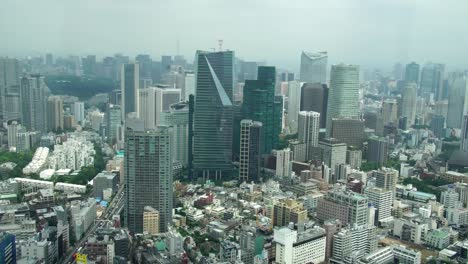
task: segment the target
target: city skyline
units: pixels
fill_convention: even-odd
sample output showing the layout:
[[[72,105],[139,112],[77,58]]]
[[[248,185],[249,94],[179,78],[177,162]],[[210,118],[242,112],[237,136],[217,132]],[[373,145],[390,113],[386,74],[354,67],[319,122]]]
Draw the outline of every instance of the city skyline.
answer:
[[[463,11],[467,4],[454,1],[437,2],[429,1],[423,6],[405,1],[331,1],[323,3],[300,1],[293,5],[256,1],[229,3],[215,3],[209,0],[197,4],[196,8],[202,8],[212,16],[208,17],[187,10],[194,8],[193,3],[186,3],[182,6],[175,3],[142,1],[134,3],[126,1],[91,3],[87,6],[80,3],[58,3],[50,0],[37,3],[30,1],[6,1],[0,13],[0,31],[9,41],[0,45],[1,55],[20,56],[37,55],[42,52],[52,52],[64,56],[70,54],[82,55],[93,54],[100,56],[116,53],[136,54],[140,53],[158,56],[165,54],[180,54],[192,59],[194,50],[217,48],[219,39],[224,40],[223,48],[235,51],[241,58],[257,61],[265,61],[271,65],[277,65],[298,72],[300,51],[329,51],[329,65],[343,62],[362,65],[364,67],[414,61],[422,63],[444,61],[450,69],[457,69],[467,64],[459,55],[468,42],[467,30],[463,26]],[[276,27],[277,31],[265,32],[261,38],[246,26],[253,24],[260,27]],[[5,11],[21,7],[24,14],[21,18]],[[432,19],[436,16],[448,15],[451,19],[442,23]],[[288,19],[288,23],[278,23],[278,13],[283,18]],[[287,37],[281,37],[275,32],[288,32]],[[157,17],[153,20],[136,19],[140,17]],[[40,35],[31,29],[41,27]],[[35,36],[34,47],[28,40]],[[243,19],[235,20],[242,11]],[[153,15],[154,10],[166,10]],[[105,8],[108,14],[104,16],[101,11]],[[196,28],[206,28],[211,29],[201,31]],[[292,17],[289,12],[296,12]],[[14,24],[15,31],[10,31]],[[44,9],[44,13],[36,11]],[[219,23],[222,27],[212,24]]]

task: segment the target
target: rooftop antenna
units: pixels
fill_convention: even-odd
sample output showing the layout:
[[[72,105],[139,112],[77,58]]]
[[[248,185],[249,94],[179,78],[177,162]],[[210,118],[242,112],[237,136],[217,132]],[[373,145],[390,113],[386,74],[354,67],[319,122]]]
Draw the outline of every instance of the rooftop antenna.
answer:
[[[180,46],[179,39],[177,39],[177,54],[179,57]]]
[[[218,45],[219,51],[222,51],[223,40],[221,39],[218,40]]]

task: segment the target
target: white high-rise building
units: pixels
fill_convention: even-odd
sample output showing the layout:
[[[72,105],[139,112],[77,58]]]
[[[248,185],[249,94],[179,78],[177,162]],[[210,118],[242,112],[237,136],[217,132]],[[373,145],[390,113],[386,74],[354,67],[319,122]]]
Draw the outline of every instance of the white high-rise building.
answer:
[[[406,127],[409,127],[413,125],[415,120],[416,114],[416,109],[417,91],[417,87],[416,83],[412,82],[406,84],[404,90],[403,89],[402,102],[402,117],[406,117],[407,119]]]
[[[301,89],[302,83],[298,81],[290,81],[288,84],[288,98],[287,121],[287,125],[289,129],[289,134],[293,134],[297,133],[298,123],[298,115],[300,110],[301,96]]]
[[[82,125],[83,125],[82,123],[85,119],[85,111],[84,102],[75,102],[73,103],[73,107],[72,109],[75,120]]]
[[[317,227],[307,230],[296,231],[286,227],[282,227],[282,228],[274,230],[274,240],[276,243],[276,262],[286,264],[296,264],[317,263],[321,263],[325,261],[326,236],[324,228]]]
[[[170,110],[170,106],[181,101],[181,90],[176,88],[158,87],[156,87],[155,108],[156,106],[155,119],[155,124],[158,125],[162,124],[163,120],[162,119],[162,112]]]
[[[18,139],[17,133],[21,131],[21,125],[17,123],[19,122],[13,121],[7,127],[8,146],[9,149],[11,150],[15,149],[16,150]]]
[[[181,90],[176,88],[169,88],[166,86],[159,86],[155,87],[149,87],[144,89],[140,89],[139,94],[139,116],[144,122],[146,129],[155,129],[159,125],[165,123],[162,116],[164,111],[169,111],[171,105],[180,102],[181,96]]]
[[[185,101],[188,101],[189,99],[189,95],[191,94],[195,95],[195,74],[192,72],[186,72],[185,75],[185,85],[183,93],[183,97]]]
[[[371,188],[366,188],[364,193],[368,196],[369,203],[373,205],[377,210],[377,221],[387,220],[391,218],[391,212],[393,205],[393,192],[390,190],[386,190],[379,188],[373,187],[369,187]]]
[[[276,151],[276,176],[281,177],[289,177],[291,176],[292,168],[292,160],[293,156],[292,151],[288,148],[285,149]]]
[[[300,75],[300,79],[302,82],[313,83],[320,83],[325,84],[327,75],[327,66],[328,56],[326,51],[314,53],[302,51],[301,56]]]
[[[462,121],[463,117],[468,111],[468,79],[465,75],[461,75],[453,78],[453,79],[450,83],[449,100],[448,104],[447,127],[450,128],[458,128],[462,125]]]
[[[171,126],[173,135],[171,144],[173,147],[173,162],[180,162],[183,167],[187,166],[188,162],[188,136],[189,114],[188,104],[184,103],[178,103],[180,104],[175,104],[168,110],[162,112],[163,125]]]
[[[331,131],[332,118],[345,117],[358,118],[359,114],[359,67],[356,65],[351,65],[339,64],[337,65],[333,65],[331,69],[330,85],[327,109],[327,135],[330,135]]]
[[[156,108],[155,104],[156,100],[156,88],[154,87],[148,87],[150,88],[140,89],[139,92],[139,116],[143,121],[146,129],[152,129],[156,128],[156,117],[155,119],[156,112]]]
[[[449,188],[448,190],[442,192],[440,198],[441,204],[443,204],[445,208],[457,208],[459,204],[459,193],[454,190],[453,188]]]
[[[319,134],[320,126],[320,113],[311,111],[300,111],[298,117],[298,140],[306,144],[306,151],[307,159],[311,159],[310,158],[311,147],[317,147],[318,145]]]

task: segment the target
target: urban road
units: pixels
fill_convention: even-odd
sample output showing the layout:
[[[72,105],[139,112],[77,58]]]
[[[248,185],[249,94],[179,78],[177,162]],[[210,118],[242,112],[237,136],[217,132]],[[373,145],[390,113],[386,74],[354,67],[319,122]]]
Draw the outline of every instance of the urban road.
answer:
[[[97,229],[107,222],[112,220],[113,216],[120,213],[123,209],[124,205],[124,188],[123,184],[114,197],[114,198],[106,209],[103,213],[100,218],[96,219],[93,223],[88,229],[80,240],[80,241],[76,243],[74,248],[64,257],[60,263],[75,263],[73,257],[75,253],[79,253],[77,250],[84,246],[85,240],[86,242],[90,235],[94,234]]]

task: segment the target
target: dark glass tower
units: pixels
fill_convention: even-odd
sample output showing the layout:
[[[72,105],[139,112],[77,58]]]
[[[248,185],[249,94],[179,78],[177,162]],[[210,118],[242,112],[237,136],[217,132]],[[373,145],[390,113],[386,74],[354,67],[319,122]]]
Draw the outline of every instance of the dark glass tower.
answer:
[[[172,134],[170,127],[161,126],[154,130],[145,131],[135,125],[135,130],[128,127],[125,136],[125,180],[126,186],[125,193],[125,224],[131,232],[139,233],[143,233],[143,214],[145,206],[150,206],[158,210],[160,215],[159,224],[159,228],[160,232],[166,232],[168,225],[172,220],[173,195],[172,188],[173,176],[171,140]]]
[[[275,67],[267,66],[260,66],[258,69],[258,76],[257,80],[245,80],[242,114],[244,119],[249,119],[263,123],[262,140],[263,144],[262,149],[262,153],[265,154],[269,153],[278,145],[282,124],[282,110],[283,106],[282,97],[275,96],[275,86],[276,72]]]
[[[230,173],[232,169],[232,144],[233,108],[232,100],[233,88],[233,68],[234,52],[230,51],[216,52],[197,51],[195,62],[196,64],[196,91],[194,108],[193,139],[193,171],[195,176],[209,177],[219,179],[223,174]]]
[[[139,89],[139,64],[135,63],[130,63],[128,64],[123,64],[121,71],[121,88],[122,120],[126,120],[125,119],[128,113],[137,112],[139,107],[138,105]]]
[[[320,128],[326,128],[327,113],[328,93],[328,88],[326,84],[316,83],[305,83],[301,89],[301,98],[300,111],[311,111],[320,113]]]

